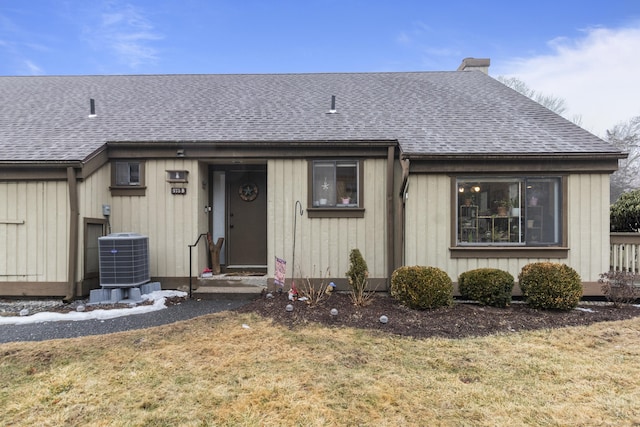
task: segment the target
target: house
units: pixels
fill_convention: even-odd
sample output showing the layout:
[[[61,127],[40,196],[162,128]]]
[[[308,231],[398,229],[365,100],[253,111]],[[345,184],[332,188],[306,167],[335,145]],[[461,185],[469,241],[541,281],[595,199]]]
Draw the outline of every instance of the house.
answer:
[[[79,296],[98,286],[98,237],[113,232],[136,232],[149,237],[151,277],[170,289],[183,285],[210,264],[206,246],[199,245],[191,259],[189,247],[205,232],[224,239],[220,261],[225,271],[263,270],[273,279],[276,257],[288,260],[287,277],[331,278],[344,287],[350,249],[359,247],[368,264],[372,286],[385,290],[394,269],[402,265],[429,265],[444,269],[455,282],[460,273],[478,267],[500,267],[516,276],[525,263],[546,260],[568,263],[584,280],[586,293],[599,293],[598,276],[609,268],[609,178],[623,154],[614,147],[489,77],[489,60],[467,58],[457,71],[262,75],[153,75],[0,77],[0,289],[1,296]]]

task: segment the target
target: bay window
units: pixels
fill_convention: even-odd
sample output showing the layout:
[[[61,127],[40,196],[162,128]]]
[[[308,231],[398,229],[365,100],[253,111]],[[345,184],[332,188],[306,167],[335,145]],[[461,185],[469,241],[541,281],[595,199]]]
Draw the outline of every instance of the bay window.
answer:
[[[467,177],[456,179],[456,225],[458,246],[558,246],[562,244],[562,186],[560,177]]]

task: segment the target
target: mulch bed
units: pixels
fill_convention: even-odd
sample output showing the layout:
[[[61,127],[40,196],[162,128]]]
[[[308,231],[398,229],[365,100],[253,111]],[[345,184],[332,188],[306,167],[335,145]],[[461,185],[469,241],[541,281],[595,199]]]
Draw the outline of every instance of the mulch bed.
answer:
[[[506,308],[489,307],[467,302],[457,302],[451,307],[426,310],[415,310],[407,308],[386,295],[375,295],[369,305],[362,307],[353,305],[347,293],[335,293],[314,306],[302,301],[289,301],[286,293],[275,293],[270,297],[264,296],[237,309],[238,312],[253,312],[291,328],[311,322],[319,323],[331,327],[350,327],[377,330],[397,335],[419,338],[435,337],[458,338],[550,328],[587,325],[597,322],[623,320],[640,316],[640,307],[628,305],[617,308],[609,303],[599,303],[584,302],[576,309],[567,311],[534,309],[520,302],[515,302]],[[379,318],[384,315],[389,319],[386,324],[381,323]],[[285,311],[288,304],[293,305],[293,312]],[[334,308],[339,312],[333,317],[330,312]]]

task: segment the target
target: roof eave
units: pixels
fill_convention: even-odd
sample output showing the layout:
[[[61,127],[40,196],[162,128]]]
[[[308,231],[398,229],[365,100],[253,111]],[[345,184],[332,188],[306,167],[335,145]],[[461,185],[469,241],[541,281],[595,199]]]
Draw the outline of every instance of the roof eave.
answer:
[[[465,160],[477,161],[478,159],[499,161],[504,160],[531,160],[535,159],[544,160],[582,160],[605,159],[609,160],[614,159],[618,160],[628,158],[628,153],[617,151],[611,152],[591,152],[569,153],[477,153],[417,153],[403,152],[400,158],[416,161],[444,160],[443,159],[464,161]]]
[[[593,152],[589,153],[541,153],[471,154],[414,154],[402,153],[401,159],[410,160],[410,172],[427,173],[463,174],[471,173],[494,174],[511,174],[532,173],[536,174],[557,173],[612,173],[618,169],[618,160],[625,158],[626,154],[619,152]]]

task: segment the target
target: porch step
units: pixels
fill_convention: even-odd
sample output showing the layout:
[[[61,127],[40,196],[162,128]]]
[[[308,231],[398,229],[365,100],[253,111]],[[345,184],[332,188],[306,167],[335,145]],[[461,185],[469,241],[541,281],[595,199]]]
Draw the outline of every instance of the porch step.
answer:
[[[192,293],[192,298],[205,299],[252,299],[260,296],[267,287],[267,276],[229,276],[221,275],[208,278],[198,278]]]

